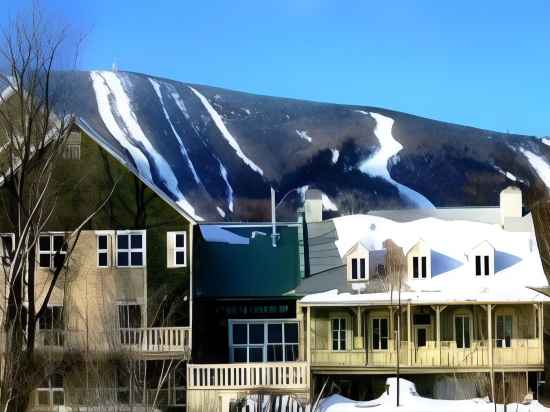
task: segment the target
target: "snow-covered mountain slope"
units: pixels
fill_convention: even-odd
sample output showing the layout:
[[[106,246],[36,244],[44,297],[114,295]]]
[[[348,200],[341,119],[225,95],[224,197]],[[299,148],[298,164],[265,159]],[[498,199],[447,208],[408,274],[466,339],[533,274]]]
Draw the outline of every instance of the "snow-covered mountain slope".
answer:
[[[509,184],[516,184],[526,191],[535,186],[544,190],[550,187],[550,147],[543,140],[534,137],[504,134],[436,121],[379,108],[329,104],[255,95],[206,86],[188,84],[141,74],[122,72],[95,71],[91,72],[66,72],[58,74],[60,81],[70,83],[75,92],[69,107],[77,114],[79,124],[94,138],[195,220],[246,220],[263,219],[269,216],[269,186],[276,188],[279,201],[284,198],[278,210],[280,215],[292,216],[303,199],[303,187],[319,188],[325,195],[327,207],[343,214],[363,212],[375,208],[420,207],[497,204],[499,191]]]

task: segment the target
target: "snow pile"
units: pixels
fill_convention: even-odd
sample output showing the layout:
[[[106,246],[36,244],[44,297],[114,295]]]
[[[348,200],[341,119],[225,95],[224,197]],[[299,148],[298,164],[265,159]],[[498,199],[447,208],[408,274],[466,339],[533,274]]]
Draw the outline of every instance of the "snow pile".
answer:
[[[384,392],[379,398],[371,401],[353,401],[339,395],[333,395],[323,400],[320,405],[319,412],[352,412],[354,411],[391,412],[494,412],[494,405],[486,398],[477,398],[466,400],[440,400],[427,398],[419,396],[413,383],[403,378],[400,379],[400,406],[396,408],[397,378],[388,378],[386,382],[388,386],[388,391]],[[527,404],[507,404],[507,411],[522,412],[550,411],[550,409],[546,408],[536,401],[532,401]],[[499,404],[496,411],[504,411],[504,405]]]
[[[334,202],[324,193],[322,193],[322,202],[323,208],[324,210],[333,211],[338,211],[338,208]]]
[[[246,164],[254,171],[258,173],[263,176],[263,170],[244,154],[238,143],[229,131],[225,125],[221,117],[205,97],[195,89],[191,87],[189,87],[193,93],[197,96],[203,105],[210,115],[222,135],[240,158]]]
[[[520,150],[527,159],[532,167],[546,186],[546,187],[550,189],[550,167],[548,163],[545,159],[538,155],[524,148],[520,148]]]
[[[407,281],[410,290],[402,293],[403,300],[427,303],[475,301],[484,302],[530,301],[542,302],[550,299],[528,287],[545,287],[549,284],[543,270],[534,234],[530,232],[512,232],[503,230],[500,225],[468,221],[452,221],[428,218],[407,222],[397,222],[381,217],[369,215],[352,215],[333,219],[338,239],[335,243],[342,259],[349,250],[360,242],[369,250],[382,250],[384,241],[390,238],[407,253],[420,239],[424,240],[430,249],[431,257],[431,278]],[[302,301],[309,303],[364,303],[371,304],[389,301],[389,293],[349,294],[334,290],[305,296]],[[473,248],[485,241],[489,242],[495,249],[495,274],[490,276],[475,276],[467,255]]]
[[[235,245],[249,245],[250,242],[249,238],[236,234],[228,230],[221,226],[215,225],[200,225],[200,230],[203,237],[205,241],[210,242],[217,242],[230,244]]]
[[[332,163],[335,164],[338,162],[339,157],[340,153],[339,150],[335,149],[330,149],[332,153]]]
[[[128,85],[116,73],[107,71],[99,72],[93,70],[90,74],[97,101],[98,111],[105,125],[111,134],[130,155],[134,161],[140,175],[144,179],[152,186],[156,187],[151,171],[154,167],[158,172],[159,178],[169,191],[178,206],[196,221],[203,221],[201,217],[196,214],[194,208],[185,198],[179,187],[178,181],[171,167],[155,148],[151,145],[150,141],[143,131],[131,106],[131,102],[127,92]]]
[[[373,176],[381,177],[397,187],[399,193],[413,205],[420,208],[434,208],[434,206],[425,196],[394,180],[391,176],[388,169],[388,161],[400,151],[404,147],[392,136],[392,128],[394,121],[392,118],[373,112],[367,112],[358,110],[357,112],[373,117],[377,123],[374,132],[379,141],[380,148],[370,157],[362,162],[359,166],[359,170],[363,173]]]
[[[311,143],[312,141],[312,137],[308,135],[307,131],[305,130],[295,130],[299,137]]]

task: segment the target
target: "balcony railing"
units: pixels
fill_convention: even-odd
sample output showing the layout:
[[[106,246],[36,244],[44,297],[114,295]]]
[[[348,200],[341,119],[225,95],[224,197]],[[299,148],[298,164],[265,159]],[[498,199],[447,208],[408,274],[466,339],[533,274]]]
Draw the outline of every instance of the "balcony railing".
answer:
[[[188,389],[245,389],[266,388],[292,390],[307,390],[309,383],[309,368],[307,362],[274,362],[270,363],[249,363],[227,364],[187,364],[187,381]]]
[[[400,348],[400,365],[404,367],[429,367],[466,368],[489,367],[489,348],[486,341],[473,341],[470,348],[457,348],[455,341],[441,341],[439,348],[436,342],[429,341],[425,347],[416,347],[412,344],[411,358],[409,363],[408,342],[402,342]],[[395,366],[397,361],[397,351],[394,349],[395,345],[390,341],[389,350],[370,350],[358,349],[343,351],[319,350],[312,350],[312,366],[390,367]],[[543,366],[543,358],[539,339],[512,339],[510,348],[493,347],[493,365],[498,366],[514,366],[518,365],[535,366]]]
[[[188,351],[191,346],[191,327],[155,327],[153,328],[123,328],[119,329],[120,343],[123,347],[136,351],[151,352],[177,352]]]

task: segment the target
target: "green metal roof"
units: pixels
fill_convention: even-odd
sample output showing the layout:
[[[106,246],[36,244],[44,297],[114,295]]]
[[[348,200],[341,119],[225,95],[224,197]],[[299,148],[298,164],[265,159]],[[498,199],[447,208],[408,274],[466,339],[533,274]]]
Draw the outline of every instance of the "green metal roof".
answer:
[[[225,225],[199,225],[197,232],[197,256],[194,272],[194,294],[200,298],[265,298],[282,297],[297,286],[301,278],[299,254],[302,253],[299,239],[300,225],[276,226],[280,236],[276,247],[272,247],[271,234],[271,227],[264,225],[231,226]]]

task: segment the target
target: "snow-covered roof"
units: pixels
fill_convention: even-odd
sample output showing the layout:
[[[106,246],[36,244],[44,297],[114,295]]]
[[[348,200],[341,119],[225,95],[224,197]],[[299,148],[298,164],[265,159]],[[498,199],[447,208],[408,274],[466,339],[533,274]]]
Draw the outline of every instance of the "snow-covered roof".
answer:
[[[489,224],[462,220],[450,221],[433,218],[428,218],[405,222],[396,222],[385,218],[368,215],[354,215],[332,219],[337,235],[336,246],[341,257],[357,243],[368,245],[371,250],[381,250],[384,240],[391,239],[405,250],[410,250],[421,238],[430,245],[432,265],[432,277],[428,279],[412,279],[407,282],[408,290],[402,293],[402,300],[421,303],[470,302],[531,302],[550,301],[550,299],[529,288],[547,286],[548,282],[543,270],[535,236],[532,231],[518,232],[505,231],[499,224]],[[347,292],[339,293],[337,289],[308,295],[302,299],[302,303],[332,304],[345,303],[368,304],[381,303],[389,300],[389,293],[371,293],[355,294]],[[487,242],[495,248],[495,274],[490,276],[475,276],[467,259],[467,253],[483,242]]]

